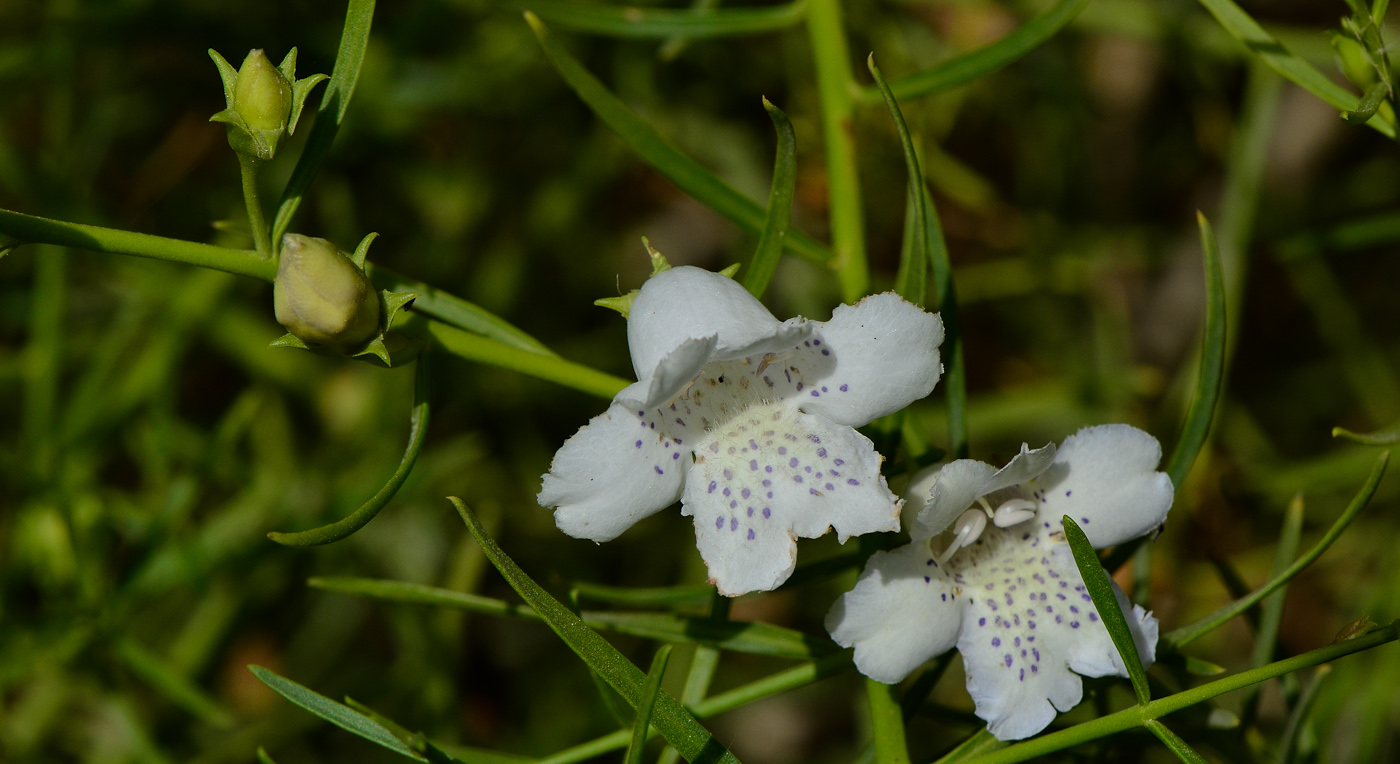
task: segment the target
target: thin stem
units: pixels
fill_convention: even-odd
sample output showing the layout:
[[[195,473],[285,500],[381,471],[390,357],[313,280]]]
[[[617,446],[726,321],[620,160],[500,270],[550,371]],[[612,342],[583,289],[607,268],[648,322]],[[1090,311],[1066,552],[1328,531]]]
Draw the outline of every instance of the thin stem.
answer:
[[[970,760],[978,764],[1011,764],[1029,760],[1143,725],[1147,722],[1236,690],[1393,641],[1400,637],[1400,620],[1359,637],[1323,647],[1295,657],[1273,663],[1187,690],[1037,738]]]
[[[910,760],[906,740],[902,710],[899,702],[895,697],[895,687],[867,678],[866,687],[872,722],[872,730],[876,764],[909,764]]]
[[[26,243],[44,243],[115,254],[121,254],[189,264],[271,282],[276,274],[276,262],[257,258],[253,252],[145,234],[49,219],[0,209],[0,234],[12,237]]]
[[[258,164],[255,160],[242,154],[238,154],[243,193],[251,232],[256,252],[264,259],[272,259],[273,252],[268,225],[264,216],[257,188],[257,178]]]
[[[869,285],[864,236],[864,224],[853,134],[854,99],[852,93],[854,80],[839,0],[811,0],[808,6],[808,33],[814,57],[825,147],[830,205],[830,222],[836,269],[845,302],[853,302],[866,294]]]

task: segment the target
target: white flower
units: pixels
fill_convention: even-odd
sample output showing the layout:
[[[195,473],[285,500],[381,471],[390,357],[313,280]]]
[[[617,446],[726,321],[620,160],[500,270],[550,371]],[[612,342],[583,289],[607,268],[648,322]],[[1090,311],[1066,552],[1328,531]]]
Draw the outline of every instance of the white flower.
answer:
[[[542,506],[556,507],[556,525],[569,535],[601,542],[615,538],[634,523],[681,499],[684,514],[694,518],[698,547],[720,592],[729,596],[775,588],[788,578],[795,566],[795,536],[818,537],[834,527],[842,542],[853,535],[898,529],[901,500],[888,490],[872,443],[853,429],[928,395],[942,371],[937,349],[944,335],[940,319],[892,294],[873,295],[854,306],[840,306],[826,323],[797,318],[780,323],[756,299],[730,278],[693,267],[677,267],[649,278],[635,298],[628,320],[628,338],[638,382],[619,392],[606,412],[592,420],[558,450],[537,499]]]
[[[1058,448],[1026,449],[1000,470],[973,460],[953,461],[934,474],[915,477],[908,494],[912,499],[906,523],[915,543],[872,556],[854,589],[835,602],[825,624],[838,644],[855,647],[854,660],[860,672],[885,683],[897,683],[928,659],[956,645],[963,657],[969,693],[991,733],[1001,740],[1023,739],[1044,729],[1055,716],[1080,702],[1083,676],[1127,675],[1126,669],[1089,597],[1063,534],[1061,517],[1070,515],[1097,549],[1124,542],[1161,526],[1172,503],[1173,487],[1167,475],[1156,471],[1162,452],[1154,437],[1125,424],[1083,428]],[[1152,662],[1158,634],[1157,620],[1134,605],[1127,619],[1144,662]],[[935,535],[952,525],[948,546],[932,546]],[[1128,614],[1129,602],[1115,584],[1119,604]]]

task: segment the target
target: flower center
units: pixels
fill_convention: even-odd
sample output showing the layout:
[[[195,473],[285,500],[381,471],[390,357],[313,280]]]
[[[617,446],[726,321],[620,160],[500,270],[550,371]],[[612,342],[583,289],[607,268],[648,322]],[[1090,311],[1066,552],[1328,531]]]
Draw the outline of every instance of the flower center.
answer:
[[[967,547],[977,541],[987,526],[987,520],[991,519],[997,528],[1009,528],[1036,517],[1037,504],[1033,501],[1021,498],[1012,498],[1002,502],[994,511],[984,496],[976,499],[981,508],[974,507],[967,510],[958,518],[952,529],[953,538],[950,544],[938,558],[940,565],[950,559],[959,549]]]

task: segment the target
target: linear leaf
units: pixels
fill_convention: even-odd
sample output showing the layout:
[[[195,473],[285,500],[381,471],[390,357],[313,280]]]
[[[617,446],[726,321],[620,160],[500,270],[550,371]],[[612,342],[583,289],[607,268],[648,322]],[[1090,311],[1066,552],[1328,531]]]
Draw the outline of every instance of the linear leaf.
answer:
[[[116,653],[131,671],[176,705],[195,716],[220,728],[229,728],[235,725],[235,716],[181,672],[164,660],[129,638],[119,638],[115,646]]]
[[[526,11],[525,15],[547,57],[566,82],[602,121],[607,124],[646,162],[688,194],[751,234],[760,235],[765,221],[765,212],[762,206],[742,194],[695,161],[672,146],[631,109],[612,93],[559,44],[535,14]],[[790,231],[784,240],[786,249],[799,256],[818,262],[827,262],[834,256],[829,249],[796,231]]]
[[[542,379],[600,397],[610,399],[629,384],[626,380],[589,367],[554,356],[548,356],[496,340],[418,315],[411,314],[409,320],[399,328],[405,335],[429,337],[446,352],[466,360],[502,368]]]
[[[743,284],[756,297],[761,297],[777,268],[788,231],[792,206],[795,193],[796,169],[795,134],[788,116],[765,98],[762,102],[777,132],[777,145],[773,177],[764,227]]]
[[[830,641],[801,632],[765,623],[719,620],[704,616],[686,616],[667,613],[650,613],[582,611],[580,617],[589,627],[661,641],[701,644],[731,651],[798,659],[808,659],[832,653],[837,649]],[[404,582],[371,579],[331,577],[310,579],[308,583],[313,587],[390,601],[443,606],[491,615],[539,619],[539,615],[531,608],[477,595]]]
[[[768,7],[711,10],[702,14],[686,9],[602,5],[544,0],[506,0],[505,4],[518,9],[532,12],[545,21],[573,31],[625,38],[666,38],[689,39],[761,34],[791,27],[801,22],[806,16],[806,0]]]
[[[369,717],[347,706],[325,697],[297,683],[260,666],[250,664],[249,670],[261,681],[282,696],[307,711],[369,741],[374,742],[404,756],[420,761],[424,758],[414,752],[388,729]]]
[[[425,439],[429,420],[429,375],[428,352],[421,352],[416,360],[415,379],[415,399],[411,413],[408,445],[397,469],[378,492],[354,512],[338,521],[317,528],[299,532],[268,532],[269,539],[285,546],[300,547],[320,545],[341,540],[351,535],[369,523],[397,493],[411,472]]]
[[[1253,54],[1281,75],[1336,108],[1345,111],[1355,111],[1360,103],[1360,98],[1334,82],[1313,66],[1294,54],[1265,30],[1247,13],[1231,0],[1198,0],[1224,28]],[[1396,125],[1377,116],[1365,123],[1390,138],[1396,138]]]
[[[655,653],[633,722],[631,742],[624,757],[624,764],[640,764],[648,737],[651,719],[656,702],[661,689],[661,684],[672,648],[671,644],[663,644]]]
[[[1393,445],[1400,444],[1400,419],[1386,427],[1371,433],[1356,433],[1341,427],[1334,427],[1332,431],[1333,437],[1341,437],[1356,443],[1366,445]]]
[[[1160,722],[1155,720],[1148,720],[1144,725],[1184,762],[1188,764],[1208,764],[1207,760],[1200,754],[1193,749],[1181,738]]]
[[[897,80],[889,86],[897,99],[915,98],[964,84],[996,71],[1022,58],[1047,41],[1077,16],[1087,4],[1089,0],[1062,0],[1044,13],[1020,25],[1017,29],[998,41],[938,64],[927,70]],[[874,89],[868,89],[865,93],[867,101],[875,102],[880,94]]]
[[[1379,455],[1366,481],[1334,524],[1312,548],[1281,574],[1247,596],[1230,603],[1198,621],[1179,628],[1163,636],[1163,642],[1174,649],[1179,649],[1252,607],[1284,585],[1323,554],[1367,505],[1374,494],[1387,467],[1390,452],[1386,450]]]
[[[969,452],[967,414],[966,367],[960,331],[960,312],[950,259],[940,220],[930,194],[924,194],[925,218],[929,226],[928,233],[930,265],[937,295],[936,308],[944,325],[944,340],[940,349],[945,365],[944,385],[947,404],[948,454],[955,459],[967,457]]]
[[[1307,721],[1318,696],[1318,692],[1331,673],[1331,667],[1325,664],[1318,667],[1314,672],[1311,680],[1296,700],[1281,737],[1276,760],[1277,764],[1292,764],[1298,757],[1298,744]]]
[[[904,117],[895,97],[876,64],[873,52],[867,57],[867,66],[875,80],[896,127],[904,154],[908,179],[908,202],[906,213],[912,217],[906,225],[911,234],[909,244],[901,254],[901,259],[896,278],[896,292],[909,301],[922,307],[926,299],[929,244],[928,239],[928,207],[925,203],[926,191],[918,157]]]
[[[670,587],[628,587],[612,586],[588,582],[574,582],[573,587],[581,600],[640,607],[676,608],[708,604],[715,595],[715,588],[710,585],[681,585]]]
[[[283,193],[273,223],[272,238],[274,249],[280,249],[280,241],[332,144],[347,110],[356,85],[367,46],[376,0],[349,0],[339,47],[329,81],[325,87],[314,125]]]
[[[552,357],[558,356],[538,340],[496,315],[473,303],[414,279],[409,278],[372,262],[366,262],[365,271],[377,288],[397,292],[411,292],[417,295],[410,309],[460,329],[475,333],[502,343]]]
[[[1297,656],[1233,675],[1154,700],[1143,706],[1135,706],[1004,748],[977,758],[977,764],[1009,764],[1033,760],[1045,755],[1143,725],[1148,719],[1156,719],[1231,692],[1280,676],[1325,663],[1393,641],[1400,637],[1400,620],[1386,626],[1377,628],[1353,639],[1315,649]]]
[[[1204,255],[1207,302],[1204,332],[1194,397],[1179,439],[1168,461],[1166,470],[1175,488],[1179,490],[1206,441],[1219,397],[1224,373],[1227,334],[1226,293],[1222,260],[1217,241],[1209,221],[1198,210],[1197,217]]]
[[[1139,704],[1145,704],[1151,699],[1145,669],[1132,632],[1128,624],[1114,588],[1093,547],[1083,532],[1073,519],[1066,515],[1062,519],[1064,533],[1088,593],[1126,668]]]
[[[640,670],[566,607],[542,589],[502,551],[481,525],[472,511],[456,497],[449,497],[482,551],[519,595],[535,609],[568,646],[592,669],[600,674],[635,709],[641,706],[645,679]],[[654,713],[654,724],[664,737],[692,764],[737,763],[738,759],[721,744],[677,700],[662,691],[658,696]]]

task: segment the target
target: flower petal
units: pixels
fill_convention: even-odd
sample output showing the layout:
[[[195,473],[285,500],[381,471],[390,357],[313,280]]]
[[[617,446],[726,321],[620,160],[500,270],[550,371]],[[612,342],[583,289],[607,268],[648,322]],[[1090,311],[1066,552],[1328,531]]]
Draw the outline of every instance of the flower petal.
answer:
[[[720,592],[729,596],[777,587],[791,574],[795,550],[792,537],[818,537],[835,527],[843,544],[847,537],[875,531],[893,531],[899,528],[899,501],[888,489],[879,471],[881,459],[868,439],[853,430],[798,411],[789,404],[779,402],[749,407],[744,413],[702,437],[696,446],[695,466],[684,494],[683,513],[695,517],[698,547]]]
[[[1067,711],[1082,699],[1081,676],[1126,676],[1127,672],[1083,582],[1067,543],[1060,534],[1037,534],[1032,527],[1022,526],[1009,529],[989,529],[983,538],[987,558],[971,568],[956,557],[946,567],[950,574],[968,579],[970,592],[978,595],[968,600],[964,631],[959,640],[967,675],[967,688],[974,700],[977,715],[989,722],[989,730],[1001,740],[1020,739],[1038,733],[1054,718],[1056,710]],[[1119,604],[1127,614],[1140,654],[1149,665],[1155,652],[1157,629],[1155,618],[1130,604],[1115,585]]]
[[[825,625],[838,645],[855,648],[854,661],[861,673],[884,683],[896,683],[931,658],[951,648],[957,639],[963,620],[962,600],[958,596],[957,587],[943,575],[926,543],[916,542],[888,552],[877,552],[870,558],[855,587],[836,601],[827,616]]]
[[[563,445],[555,455],[537,498],[541,506],[556,507],[555,524],[568,535],[600,542],[614,539],[635,522],[668,506],[679,498],[686,471],[692,467],[690,448],[676,443],[656,428],[657,413],[641,414],[616,401],[602,414],[594,418]],[[634,383],[619,394],[619,400],[642,393],[642,383]]]
[[[917,508],[912,512],[906,509],[905,527],[914,540],[932,538],[947,529],[979,497],[978,488],[994,476],[997,470],[990,465],[976,460],[965,459],[954,461],[935,469],[933,480],[922,500],[912,492],[908,495],[910,505]],[[919,473],[911,483],[911,488],[920,488],[928,484],[924,473]]]
[[[1154,437],[1130,425],[1112,424],[1085,428],[1065,440],[1057,452],[1054,464],[1036,480],[1041,506],[1042,519],[1054,522],[1067,513],[1077,521],[1094,547],[1101,548],[1117,544],[1147,533],[1163,523],[1173,500],[1173,487],[1168,476],[1155,470],[1161,458],[1161,447]]]
[[[780,323],[758,300],[732,279],[700,268],[684,266],[670,269],[647,280],[637,294],[629,313],[628,339],[635,371],[639,380],[651,382],[658,374],[658,367],[687,341],[715,337],[716,341],[709,360],[725,360],[752,354],[791,348],[812,332],[813,327],[803,318]],[[669,368],[664,374],[671,377],[675,370]],[[698,365],[685,381],[698,373]]]
[[[944,335],[942,320],[890,292],[866,297],[854,306],[843,305],[836,308],[830,321],[820,325],[817,333],[834,362],[821,384],[848,394],[823,396],[802,403],[804,411],[821,414],[837,423],[858,427],[901,408],[930,394],[942,371],[938,349]]]
[[[985,496],[999,490],[1023,484],[1039,476],[1050,468],[1055,459],[1056,448],[1053,443],[1031,451],[1027,444],[1023,442],[1020,453],[977,488],[978,496]]]
[[[614,399],[631,409],[650,409],[666,404],[685,388],[711,360],[718,342],[717,334],[705,337],[686,339],[658,362],[649,380],[638,380],[649,383],[639,389],[645,396],[640,398],[624,398],[620,395]]]

